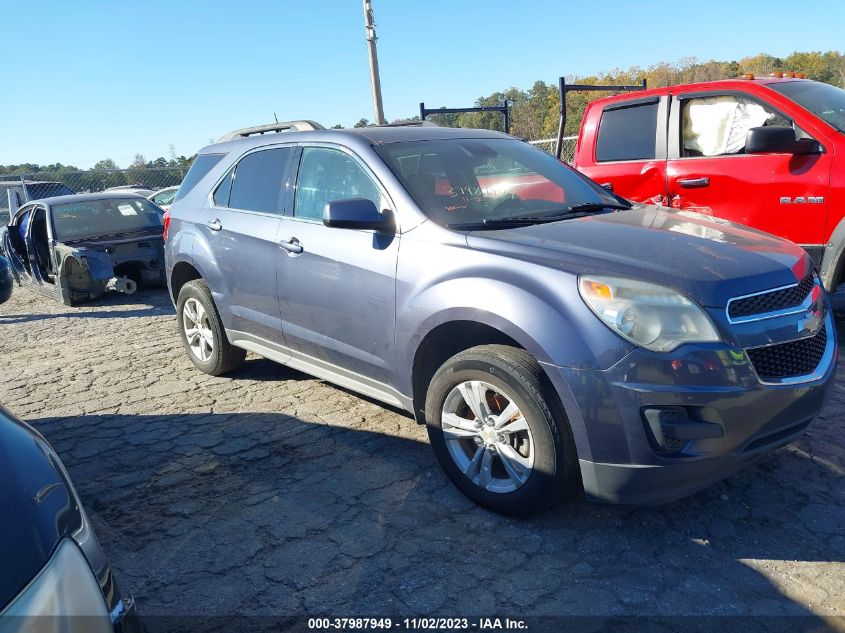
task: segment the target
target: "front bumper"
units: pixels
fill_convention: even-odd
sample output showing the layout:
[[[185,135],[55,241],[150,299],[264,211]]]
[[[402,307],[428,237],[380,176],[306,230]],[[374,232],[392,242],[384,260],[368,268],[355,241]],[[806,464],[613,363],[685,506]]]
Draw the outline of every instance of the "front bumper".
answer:
[[[803,433],[823,406],[833,384],[838,347],[832,316],[827,316],[831,349],[812,376],[805,381],[774,385],[761,382],[745,354],[718,344],[682,347],[670,354],[659,354],[637,349],[608,370],[579,370],[562,367],[547,367],[560,395],[574,434],[586,497],[607,502],[636,505],[664,503],[688,495],[733,474],[775,448],[787,444]],[[664,446],[645,417],[654,410],[678,412],[690,423],[683,438]]]

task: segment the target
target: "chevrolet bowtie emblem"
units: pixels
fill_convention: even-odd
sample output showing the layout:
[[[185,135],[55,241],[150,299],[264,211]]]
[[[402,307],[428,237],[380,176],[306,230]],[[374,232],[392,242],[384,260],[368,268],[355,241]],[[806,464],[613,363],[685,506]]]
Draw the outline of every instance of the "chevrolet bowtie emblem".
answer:
[[[798,329],[799,333],[807,332],[814,335],[819,329],[822,323],[823,318],[819,308],[814,308],[805,312],[803,319],[798,322]]]

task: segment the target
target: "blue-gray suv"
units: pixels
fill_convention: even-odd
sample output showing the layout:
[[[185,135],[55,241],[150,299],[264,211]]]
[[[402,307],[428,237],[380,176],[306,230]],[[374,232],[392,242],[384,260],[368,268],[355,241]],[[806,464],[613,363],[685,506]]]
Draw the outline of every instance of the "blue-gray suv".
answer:
[[[411,412],[427,429],[438,462],[461,491],[483,506],[502,513],[527,515],[581,485],[589,498],[636,505],[670,501],[713,483],[802,433],[822,407],[831,385],[838,350],[830,304],[807,254],[793,243],[709,217],[629,203],[525,142],[489,131],[416,126],[329,130],[301,121],[280,134],[264,128],[241,131],[201,150],[170,210],[166,247],[167,278],[187,354],[200,370],[217,376],[237,368],[250,351]]]

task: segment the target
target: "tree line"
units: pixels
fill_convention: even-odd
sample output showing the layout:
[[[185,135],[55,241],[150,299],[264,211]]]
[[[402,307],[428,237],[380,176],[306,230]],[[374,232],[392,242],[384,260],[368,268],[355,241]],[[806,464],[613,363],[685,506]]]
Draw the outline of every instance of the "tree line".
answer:
[[[24,175],[29,178],[41,178],[66,184],[75,191],[101,191],[111,187],[133,185],[156,189],[180,184],[195,155],[188,157],[175,155],[171,148],[171,159],[160,157],[148,162],[143,155],[137,154],[130,165],[125,169],[121,169],[114,160],[109,158],[98,161],[91,169],[84,170],[72,165],[57,163],[46,165],[28,163],[0,166],[0,177],[6,181],[17,175]]]
[[[635,85],[646,79],[648,87],[655,87],[734,78],[750,73],[760,78],[771,73],[792,71],[804,73],[808,78],[845,88],[845,56],[837,51],[822,52],[796,52],[782,58],[763,53],[736,61],[700,61],[693,57],[683,58],[675,63],[661,62],[645,68],[637,66],[586,76],[565,76],[568,84]],[[510,114],[511,134],[531,140],[556,137],[559,123],[560,97],[557,82],[536,81],[527,91],[515,87],[478,98],[473,106],[497,105],[507,100],[511,107]],[[500,113],[464,113],[454,114],[430,115],[429,119],[441,125],[452,127],[469,127],[501,130],[504,123]],[[614,93],[574,92],[567,94],[567,123],[564,131],[565,135],[577,135],[585,108],[590,101]],[[463,107],[468,104],[449,104],[449,107]]]

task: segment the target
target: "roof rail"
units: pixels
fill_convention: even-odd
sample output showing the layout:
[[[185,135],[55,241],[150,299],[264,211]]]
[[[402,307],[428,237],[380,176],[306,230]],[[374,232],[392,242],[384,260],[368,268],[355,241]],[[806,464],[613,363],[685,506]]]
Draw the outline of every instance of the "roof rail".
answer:
[[[321,124],[308,120],[297,120],[295,121],[278,122],[262,125],[249,127],[233,131],[221,137],[218,142],[226,141],[269,133],[276,133],[294,131],[308,131],[321,130],[325,129]]]
[[[427,121],[405,121],[381,124],[377,125],[367,126],[368,127],[391,128],[396,127],[440,127],[437,123],[425,120]]]

